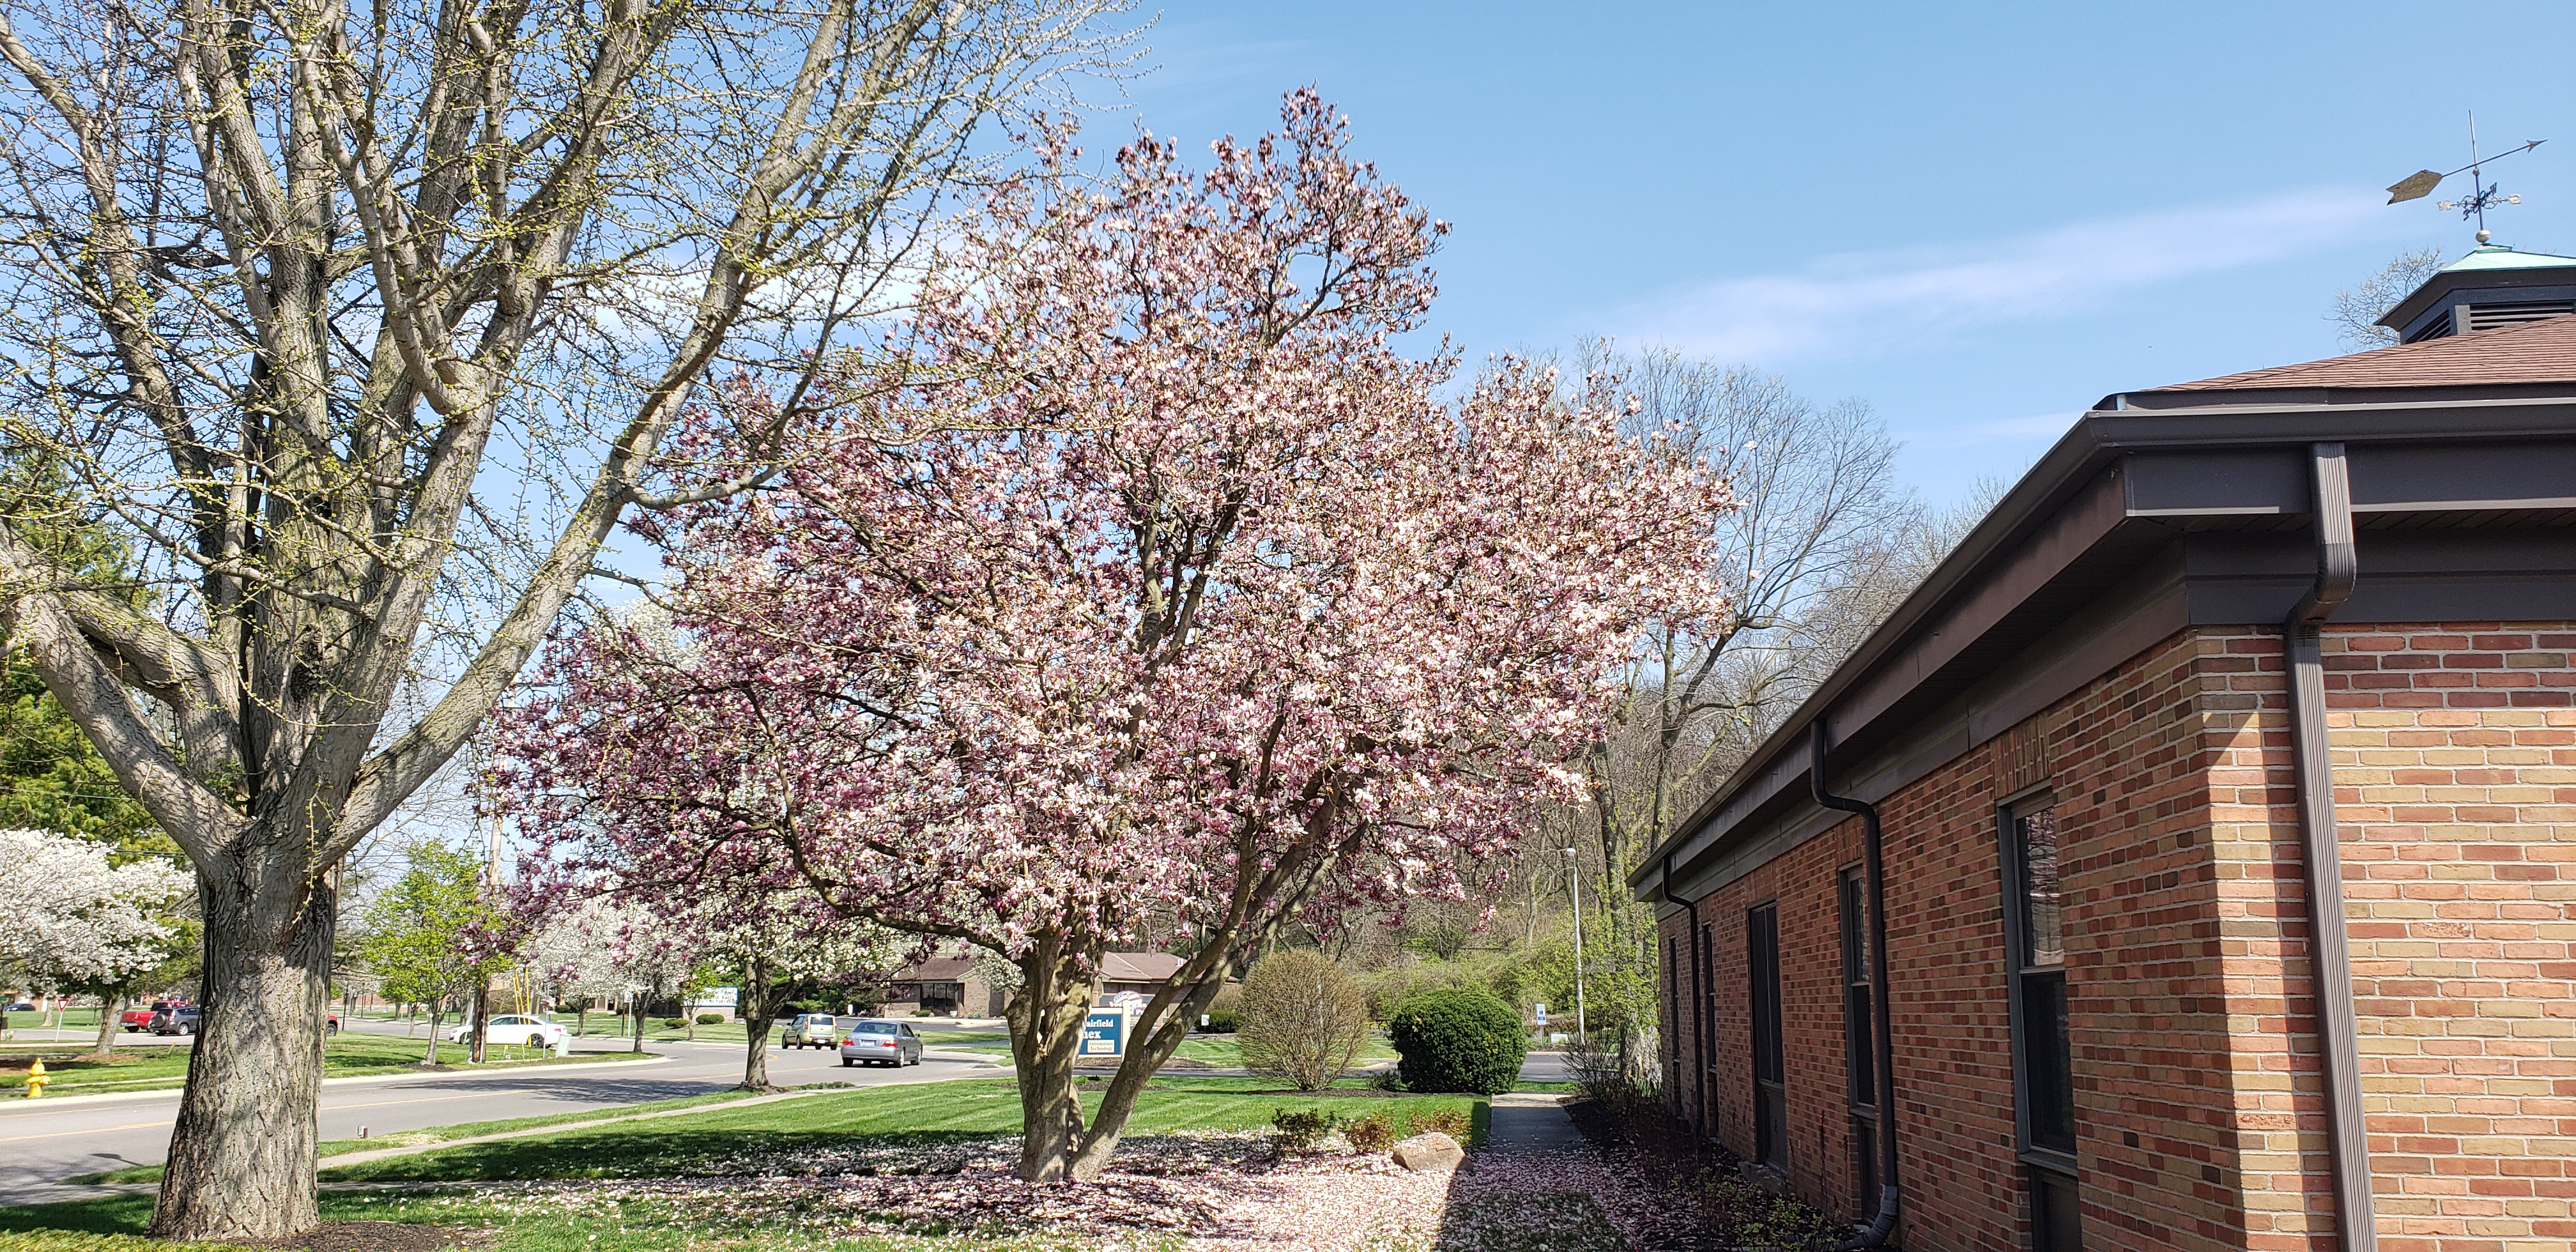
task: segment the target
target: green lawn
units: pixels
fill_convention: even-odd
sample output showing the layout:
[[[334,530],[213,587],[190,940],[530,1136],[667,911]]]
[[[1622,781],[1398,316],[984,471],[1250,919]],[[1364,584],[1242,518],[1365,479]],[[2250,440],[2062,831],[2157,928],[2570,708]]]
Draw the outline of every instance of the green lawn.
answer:
[[[190,1048],[164,1045],[121,1050],[104,1060],[80,1059],[71,1051],[41,1057],[54,1080],[47,1091],[50,1096],[156,1089],[182,1084],[188,1068]],[[331,1037],[324,1049],[326,1078],[401,1072],[420,1063],[427,1049],[427,1039],[351,1033]],[[544,1049],[496,1045],[486,1051],[492,1059],[482,1066],[468,1065],[464,1046],[441,1042],[440,1062],[454,1069],[472,1069],[514,1065],[641,1059],[655,1054],[585,1053],[559,1059]],[[14,1099],[21,1088],[14,1082],[0,1090]],[[9,1073],[23,1082],[23,1071]]]
[[[510,1178],[581,1178],[724,1174],[738,1172],[745,1160],[789,1160],[806,1151],[934,1146],[1017,1133],[1022,1115],[1013,1081],[992,1079],[867,1088],[735,1110],[715,1109],[697,1116],[456,1147],[324,1171],[325,1179],[360,1181],[447,1181]],[[1446,1108],[1466,1115],[1480,1137],[1488,1114],[1482,1096],[1387,1094],[1353,1081],[1316,1096],[1283,1091],[1266,1078],[1159,1077],[1140,1098],[1128,1132],[1134,1136],[1180,1130],[1247,1130],[1267,1126],[1278,1109],[1328,1109],[1346,1115],[1380,1111],[1406,1120]],[[1085,1108],[1095,1110],[1102,1083],[1086,1083]]]
[[[919,1227],[898,1235],[838,1235],[769,1228],[756,1218],[731,1218],[719,1207],[627,1200],[549,1209],[496,1195],[439,1193],[436,1184],[498,1179],[640,1178],[777,1172],[784,1163],[829,1159],[859,1166],[877,1151],[913,1159],[951,1147],[990,1147],[1019,1128],[1019,1099],[1010,1081],[997,1079],[846,1090],[733,1110],[719,1106],[685,1116],[445,1148],[323,1171],[324,1180],[429,1183],[425,1192],[325,1191],[320,1200],[325,1221],[374,1220],[495,1228],[494,1252],[675,1252],[693,1248],[748,1252],[1063,1252],[1076,1245],[1042,1231]],[[1130,1136],[1189,1130],[1242,1130],[1266,1126],[1281,1108],[1386,1114],[1401,1130],[1438,1109],[1466,1113],[1479,1139],[1488,1119],[1482,1096],[1388,1094],[1354,1083],[1311,1096],[1281,1091],[1266,1079],[1168,1076],[1157,1080],[1139,1101]],[[144,1230],[153,1200],[149,1195],[0,1209],[0,1245],[46,1252],[180,1252],[178,1245],[126,1238]],[[479,1123],[435,1132],[450,1139],[514,1128],[518,1123]],[[1180,1239],[1146,1235],[1132,1247],[1168,1252]],[[341,1140],[325,1150],[383,1146]]]
[[[409,1147],[564,1124],[638,1115],[751,1098],[761,1093],[747,1090],[728,1090],[637,1104],[529,1117],[456,1124],[367,1138],[321,1141],[317,1154],[324,1157],[389,1148]],[[82,1176],[70,1181],[97,1184],[158,1183],[163,1178],[163,1165],[137,1166]]]

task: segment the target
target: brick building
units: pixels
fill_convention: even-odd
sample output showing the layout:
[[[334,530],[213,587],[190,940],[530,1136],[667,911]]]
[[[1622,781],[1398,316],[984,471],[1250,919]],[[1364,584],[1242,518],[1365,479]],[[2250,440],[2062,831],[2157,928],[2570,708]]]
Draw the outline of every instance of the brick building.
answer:
[[[2481,248],[2390,313],[2406,343],[2375,352],[2105,398],[2031,471],[1927,581],[1629,880],[1660,912],[1666,1093],[1694,1124],[1810,1201],[1880,1229],[1907,1252],[2094,1249],[2560,1250],[2576,1241],[2576,678],[2576,281],[2576,260]]]

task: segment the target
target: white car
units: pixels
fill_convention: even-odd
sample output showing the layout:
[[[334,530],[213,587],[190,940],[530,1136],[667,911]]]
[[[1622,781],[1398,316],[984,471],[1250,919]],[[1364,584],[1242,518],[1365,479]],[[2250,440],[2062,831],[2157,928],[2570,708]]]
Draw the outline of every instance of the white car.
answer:
[[[520,1015],[499,1015],[488,1019],[483,1036],[487,1044],[524,1044],[535,1047],[553,1047],[568,1034],[561,1025],[530,1016]],[[472,1032],[471,1022],[450,1031],[451,1042],[466,1043]]]

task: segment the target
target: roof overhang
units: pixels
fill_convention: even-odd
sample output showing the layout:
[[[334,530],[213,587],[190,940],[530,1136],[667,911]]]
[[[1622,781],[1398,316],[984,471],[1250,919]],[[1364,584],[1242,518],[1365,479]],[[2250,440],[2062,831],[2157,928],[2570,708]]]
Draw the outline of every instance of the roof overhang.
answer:
[[[2347,444],[2363,574],[2337,620],[2484,620],[2576,617],[2576,384],[2553,389],[2412,388],[2390,394],[2174,392],[2117,394],[2084,415],[1888,619],[1627,879],[1641,899],[1690,900],[1841,820],[1808,798],[1808,727],[1823,720],[1833,747],[1825,767],[1836,791],[1874,801],[1983,743],[2187,625],[2278,623],[2313,577],[2306,450],[2319,441]]]

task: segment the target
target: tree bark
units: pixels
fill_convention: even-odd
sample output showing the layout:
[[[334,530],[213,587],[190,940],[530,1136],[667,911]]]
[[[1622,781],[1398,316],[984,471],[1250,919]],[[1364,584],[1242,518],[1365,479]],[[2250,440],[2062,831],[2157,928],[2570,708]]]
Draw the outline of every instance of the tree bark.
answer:
[[[206,938],[199,1029],[150,1230],[158,1238],[197,1241],[243,1241],[281,1237],[309,1229],[318,1221],[314,1169],[325,994],[336,922],[336,901],[326,877],[305,873],[304,842],[251,831],[202,864],[198,875]]]
[[[742,1088],[765,1091],[772,1089],[767,1073],[765,1047],[770,1033],[772,1013],[772,990],[766,964],[756,958],[746,963],[746,976],[741,1002],[748,1046]]]
[[[1085,1126],[1073,1072],[1083,1025],[1090,1007],[1090,979],[1080,973],[1071,957],[1050,944],[1039,944],[1020,960],[1024,985],[1006,1008],[1023,1109],[1023,1149],[1018,1174],[1024,1181],[1051,1182],[1069,1178]]]
[[[110,1055],[118,1041],[121,1025],[121,1015],[128,1001],[126,995],[101,995],[101,1015],[98,1034],[92,1054],[103,1057]]]

